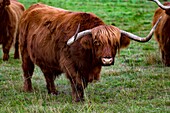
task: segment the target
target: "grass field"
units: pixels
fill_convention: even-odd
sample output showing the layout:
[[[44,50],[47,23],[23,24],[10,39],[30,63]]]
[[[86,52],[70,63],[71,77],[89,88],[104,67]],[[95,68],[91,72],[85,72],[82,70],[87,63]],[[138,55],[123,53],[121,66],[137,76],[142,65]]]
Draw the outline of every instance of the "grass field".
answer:
[[[119,113],[170,113],[170,68],[163,66],[161,62],[157,42],[153,39],[147,43],[140,43],[132,41],[128,48],[121,50],[119,57],[118,54],[115,61],[115,65],[107,67],[103,67],[100,81],[88,85],[85,91],[85,103],[72,103],[70,82],[65,77],[64,75],[60,76],[55,82],[58,89],[62,93],[58,96],[48,95],[44,77],[40,69],[36,67],[32,80],[34,91],[31,93],[27,93],[23,91],[23,82],[21,64],[21,60],[13,60],[13,53],[14,49],[12,47],[10,54],[10,59],[7,63],[2,61],[2,51],[0,51],[0,113]],[[22,2],[27,9],[31,4],[39,2],[74,11],[92,12],[102,19],[107,24],[116,26],[124,30],[131,32],[140,36],[146,36],[151,28],[151,24],[154,11],[157,7],[156,4],[146,0],[90,0],[20,0],[18,1]],[[2,50],[1,45],[0,50]]]

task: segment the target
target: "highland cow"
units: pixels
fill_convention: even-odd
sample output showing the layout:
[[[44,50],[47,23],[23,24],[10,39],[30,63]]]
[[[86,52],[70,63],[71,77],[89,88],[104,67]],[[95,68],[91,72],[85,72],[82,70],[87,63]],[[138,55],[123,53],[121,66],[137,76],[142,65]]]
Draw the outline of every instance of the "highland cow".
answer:
[[[156,23],[160,16],[161,17],[162,15],[162,18],[159,25],[157,27],[154,34],[155,34],[155,38],[157,41],[159,45],[160,53],[161,51],[162,61],[165,66],[170,66],[170,2],[165,2],[164,5],[162,4],[157,0],[151,0],[157,3],[159,7],[159,8],[156,9],[153,19],[153,26]]]
[[[54,81],[61,73],[65,73],[67,78],[70,80],[72,91],[72,97],[73,101],[78,102],[84,100],[84,90],[89,83],[100,78],[100,73],[102,66],[106,66],[113,65],[116,54],[122,48],[126,48],[129,44],[131,39],[141,42],[146,42],[150,40],[156,26],[156,24],[153,28],[150,33],[146,38],[142,38],[125,31],[121,30],[116,27],[111,25],[107,25],[99,18],[95,15],[91,13],[79,12],[74,12],[41,4],[34,4],[22,15],[19,27],[20,35],[19,33],[20,44],[20,48],[22,59],[22,65],[24,80],[24,91],[32,91],[32,85],[31,80],[33,73],[35,64],[39,66],[43,73],[45,77],[48,91],[48,93],[53,94],[59,94],[55,87]]]
[[[18,37],[18,25],[20,18],[22,14],[25,9],[23,5],[15,0],[0,0],[0,44],[2,44],[3,54],[3,60],[6,61],[9,59],[9,52],[12,44],[15,42],[15,50],[14,57],[15,59],[19,58]]]

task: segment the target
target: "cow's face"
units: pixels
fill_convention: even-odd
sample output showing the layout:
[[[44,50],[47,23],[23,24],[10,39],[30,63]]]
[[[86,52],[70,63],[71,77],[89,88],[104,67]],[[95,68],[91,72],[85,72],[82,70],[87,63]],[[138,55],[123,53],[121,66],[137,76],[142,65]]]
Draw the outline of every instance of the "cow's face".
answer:
[[[105,25],[104,27],[103,25],[92,29],[92,33],[91,37],[89,36],[84,37],[81,39],[81,43],[83,47],[87,49],[91,49],[94,55],[94,56],[103,66],[112,65],[114,64],[114,59],[116,55],[117,51],[119,51],[121,45],[120,41],[121,37],[121,34],[119,29],[113,26],[109,26]]]
[[[94,53],[97,59],[99,59],[99,61],[100,61],[102,65],[110,65],[114,64],[114,58],[116,54],[117,48],[118,48],[117,45],[111,45],[111,43],[107,43],[110,41],[108,39],[108,42],[103,42],[100,40],[96,38],[96,39],[93,40]]]

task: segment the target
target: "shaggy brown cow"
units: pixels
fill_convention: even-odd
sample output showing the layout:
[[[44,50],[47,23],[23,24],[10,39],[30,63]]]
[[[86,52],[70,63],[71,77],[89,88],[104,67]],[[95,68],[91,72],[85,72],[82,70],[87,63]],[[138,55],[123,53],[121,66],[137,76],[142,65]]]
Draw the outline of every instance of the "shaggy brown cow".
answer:
[[[58,95],[58,91],[55,88],[54,80],[60,73],[65,73],[68,79],[70,80],[72,89],[72,99],[76,102],[84,100],[84,89],[87,87],[88,83],[94,80],[99,80],[100,76],[101,66],[114,64],[114,59],[116,52],[120,50],[120,48],[126,47],[130,42],[129,37],[135,40],[144,42],[149,40],[152,36],[154,29],[150,32],[147,38],[141,38],[137,36],[127,32],[118,29],[117,27],[109,25],[105,25],[103,21],[93,14],[89,13],[79,12],[73,12],[62,9],[52,7],[42,4],[34,4],[26,11],[24,13],[22,17],[19,26],[20,36],[19,34],[20,43],[20,47],[22,59],[22,66],[24,74],[24,91],[32,91],[32,86],[31,79],[33,74],[34,68],[34,64],[38,65],[41,69],[44,74],[46,80],[48,92],[54,94]],[[76,30],[80,32],[74,36]],[[77,41],[74,42],[74,39],[77,35]]]
[[[23,5],[15,0],[0,0],[0,44],[2,44],[3,54],[4,52],[3,59],[5,61],[9,59],[9,51],[13,42],[14,39],[15,41],[15,48],[14,59],[19,58],[18,43],[18,23],[21,16],[24,10],[25,9]]]
[[[170,2],[165,2],[163,6],[158,0],[152,0],[157,3],[160,8],[156,9],[153,19],[153,26],[161,15],[162,17],[162,18],[160,22],[160,23],[155,31],[155,37],[157,41],[158,42],[162,57],[162,61],[165,65],[166,66],[170,66]]]

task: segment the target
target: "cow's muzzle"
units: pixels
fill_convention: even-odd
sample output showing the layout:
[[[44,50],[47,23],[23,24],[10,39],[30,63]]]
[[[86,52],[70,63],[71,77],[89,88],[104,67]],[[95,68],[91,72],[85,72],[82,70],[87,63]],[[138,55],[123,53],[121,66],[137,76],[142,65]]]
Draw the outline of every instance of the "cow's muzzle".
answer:
[[[102,59],[101,57],[102,63],[102,64],[106,66],[109,65],[113,65],[114,63],[114,59],[111,57],[103,57]]]

